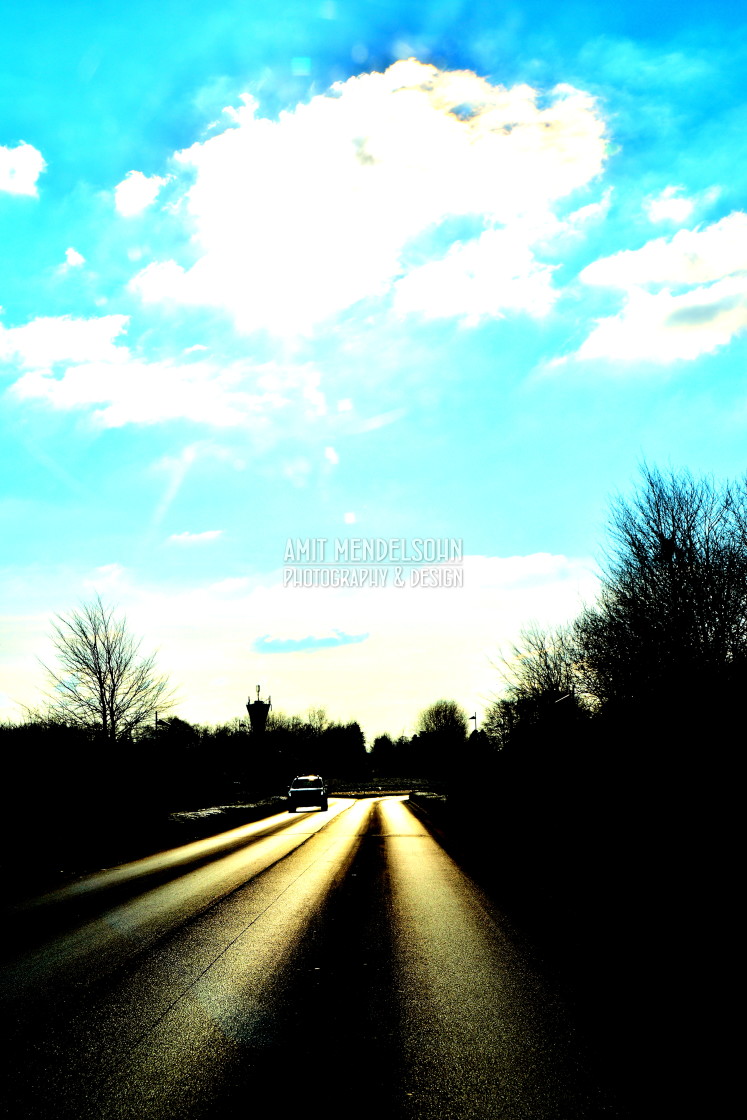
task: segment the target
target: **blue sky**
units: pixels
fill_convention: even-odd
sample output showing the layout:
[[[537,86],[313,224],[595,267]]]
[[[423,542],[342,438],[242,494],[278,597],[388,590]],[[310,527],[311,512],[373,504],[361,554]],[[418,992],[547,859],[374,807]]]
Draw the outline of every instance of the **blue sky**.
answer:
[[[360,719],[368,733],[410,731],[421,707],[445,695],[479,714],[500,685],[495,663],[523,624],[562,622],[593,596],[610,497],[633,486],[641,462],[731,477],[745,473],[747,244],[744,78],[747,32],[737,5],[424,3],[289,3],[274,6],[272,19],[249,3],[86,4],[2,4],[0,52],[0,400],[0,716],[11,718],[40,698],[51,617],[98,593],[122,610],[179,688],[181,716],[202,722],[233,718],[258,682],[286,712],[324,705],[334,719]],[[409,566],[402,585],[341,587],[289,587],[283,572],[287,540],[461,539],[463,587],[416,587]]]

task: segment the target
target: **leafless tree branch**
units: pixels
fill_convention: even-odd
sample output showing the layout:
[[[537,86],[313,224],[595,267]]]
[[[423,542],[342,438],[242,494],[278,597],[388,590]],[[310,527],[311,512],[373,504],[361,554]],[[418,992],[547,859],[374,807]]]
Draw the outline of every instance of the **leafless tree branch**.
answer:
[[[136,729],[158,711],[167,711],[173,706],[174,696],[165,677],[156,672],[155,655],[140,657],[140,643],[128,632],[125,619],[115,618],[113,610],[98,597],[67,616],[58,616],[53,625],[53,641],[59,666],[56,670],[44,665],[50,679],[51,689],[48,695],[50,716],[68,724],[99,729],[106,740],[112,742]]]

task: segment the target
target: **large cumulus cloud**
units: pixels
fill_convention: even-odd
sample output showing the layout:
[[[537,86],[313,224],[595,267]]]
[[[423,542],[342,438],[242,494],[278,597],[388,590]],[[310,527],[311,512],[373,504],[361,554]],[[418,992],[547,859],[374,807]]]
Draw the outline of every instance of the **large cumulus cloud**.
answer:
[[[551,300],[548,269],[535,260],[533,239],[555,204],[599,174],[605,157],[604,124],[591,96],[564,84],[543,99],[526,84],[507,89],[469,72],[449,72],[410,59],[396,63],[385,72],[354,77],[271,121],[258,115],[258,104],[247,95],[223,132],[176,154],[177,167],[194,178],[183,197],[192,238],[192,260],[155,260],[135,277],[132,285],[144,300],[206,305],[228,310],[241,331],[265,328],[278,333],[305,331],[366,299],[398,295],[400,308],[435,315],[496,315],[506,306],[543,314]],[[418,269],[444,259],[444,276],[454,282],[455,300],[451,304]],[[500,229],[513,231],[506,237],[479,238]],[[471,252],[453,255],[465,242]],[[466,228],[455,235],[455,221]]]

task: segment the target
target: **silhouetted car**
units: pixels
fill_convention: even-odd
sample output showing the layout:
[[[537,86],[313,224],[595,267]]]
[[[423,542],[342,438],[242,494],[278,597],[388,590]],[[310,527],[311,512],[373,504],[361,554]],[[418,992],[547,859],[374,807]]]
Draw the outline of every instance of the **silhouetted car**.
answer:
[[[294,812],[299,808],[318,808],[322,811],[328,811],[328,798],[325,780],[319,775],[309,774],[296,777],[288,790],[287,805],[289,812]]]

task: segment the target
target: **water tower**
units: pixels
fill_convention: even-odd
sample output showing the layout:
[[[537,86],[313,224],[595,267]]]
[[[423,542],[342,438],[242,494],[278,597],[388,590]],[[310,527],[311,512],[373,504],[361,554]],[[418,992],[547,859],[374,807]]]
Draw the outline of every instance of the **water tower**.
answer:
[[[264,734],[266,727],[267,717],[271,707],[271,697],[264,701],[260,700],[260,685],[256,686],[256,700],[253,701],[249,698],[246,705],[250,721],[250,725],[252,734],[259,736]]]

